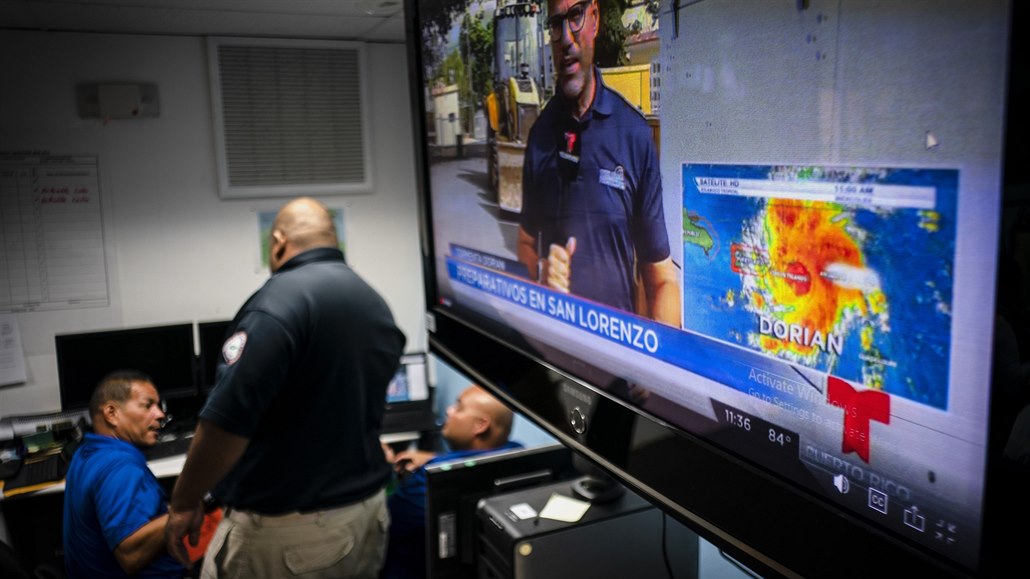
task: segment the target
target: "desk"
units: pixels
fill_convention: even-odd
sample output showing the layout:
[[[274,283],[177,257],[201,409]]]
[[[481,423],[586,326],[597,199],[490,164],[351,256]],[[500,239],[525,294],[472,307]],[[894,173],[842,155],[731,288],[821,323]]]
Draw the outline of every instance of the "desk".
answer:
[[[380,437],[380,441],[388,445],[392,445],[405,442],[411,442],[418,441],[421,437],[423,433],[416,431],[409,432],[399,432],[387,434],[382,434]]]
[[[147,461],[148,466],[157,478],[175,477],[180,473],[186,458],[184,454]],[[7,498],[2,492],[2,481],[0,481],[0,501],[22,497],[37,496],[55,493],[62,493],[64,489],[64,480],[53,483],[45,483],[32,490],[23,491],[19,490],[19,493]],[[384,444],[392,445],[406,442],[411,443],[419,440],[423,433],[415,432],[399,432],[381,435],[380,439]],[[0,515],[0,540],[9,537],[3,526],[2,512]]]
[[[12,546],[31,568],[45,562],[52,562],[58,558],[62,543],[61,530],[63,519],[63,494],[65,487],[63,480],[55,483],[51,483],[34,490],[7,497],[0,497],[0,539]],[[175,481],[185,462],[185,455],[176,455],[148,461],[148,466],[170,494]],[[421,432],[399,432],[381,435],[380,440],[391,445],[420,440]],[[10,532],[11,528],[20,530],[16,535]]]
[[[44,563],[54,564],[59,561],[62,547],[63,504],[64,480],[35,490],[0,499],[0,539],[10,544],[30,569]],[[169,493],[185,461],[185,455],[176,455],[147,462],[148,466]]]
[[[162,478],[175,477],[180,473],[185,461],[186,456],[184,455],[176,455],[159,459],[148,461],[148,466],[157,478]],[[38,489],[21,493],[8,497],[0,495],[0,499],[16,499],[22,496],[37,496],[55,493],[63,493],[65,486],[63,479],[55,483],[45,483],[42,485],[38,485]]]

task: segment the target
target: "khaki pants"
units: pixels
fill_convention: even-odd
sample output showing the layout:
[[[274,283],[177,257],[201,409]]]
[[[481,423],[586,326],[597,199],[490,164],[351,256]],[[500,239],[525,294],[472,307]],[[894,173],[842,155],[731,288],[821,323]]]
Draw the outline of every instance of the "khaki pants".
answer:
[[[383,566],[389,521],[384,491],[380,491],[362,502],[324,511],[270,516],[229,509],[217,528],[205,555],[200,575],[201,579],[269,579],[293,577],[314,578],[375,578]]]

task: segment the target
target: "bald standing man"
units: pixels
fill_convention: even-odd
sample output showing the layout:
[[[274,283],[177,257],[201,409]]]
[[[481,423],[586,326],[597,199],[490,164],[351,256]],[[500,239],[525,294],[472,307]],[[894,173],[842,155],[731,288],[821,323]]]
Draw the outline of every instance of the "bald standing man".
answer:
[[[426,477],[425,467],[430,464],[470,457],[486,453],[522,448],[521,444],[509,440],[513,422],[513,412],[506,406],[480,386],[474,384],[467,387],[447,410],[446,417],[441,433],[450,451],[440,454],[417,450],[406,450],[393,455],[387,454],[398,475],[397,485],[388,502],[392,523],[386,564],[381,579],[412,579],[425,577]]]
[[[384,559],[389,521],[384,489],[391,472],[378,439],[389,381],[397,370],[406,340],[382,297],[345,264],[329,210],[316,199],[301,197],[290,201],[279,210],[270,233],[270,279],[240,308],[227,334],[217,369],[217,382],[201,411],[194,440],[172,494],[165,537],[169,552],[185,565],[190,564],[181,538],[196,538],[203,515],[202,500],[209,492],[226,510],[204,556],[200,577],[377,577]]]

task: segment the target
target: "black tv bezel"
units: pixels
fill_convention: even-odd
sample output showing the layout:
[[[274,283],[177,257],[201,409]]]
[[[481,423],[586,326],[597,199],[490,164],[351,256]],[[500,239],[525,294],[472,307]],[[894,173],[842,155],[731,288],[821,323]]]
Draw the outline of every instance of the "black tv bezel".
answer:
[[[123,369],[139,370],[150,376],[154,381],[161,398],[167,400],[178,400],[195,397],[198,392],[196,365],[193,336],[193,323],[179,323],[144,326],[129,328],[72,333],[55,334],[55,352],[57,365],[60,402],[62,411],[80,410],[88,407],[88,398],[83,402],[71,400],[70,384],[74,381],[84,387],[87,386],[74,376],[75,370],[69,367],[72,363],[67,354],[76,343],[93,340],[126,339],[150,335],[179,333],[181,338],[188,338],[188,350],[185,349],[187,342],[183,342],[183,354],[189,353],[188,367],[184,366],[188,372],[184,372],[184,376],[189,375],[189,384],[170,385],[167,380],[144,367],[137,361],[125,359],[125,364],[116,364],[107,372]],[[94,388],[103,376],[99,376],[92,385]],[[66,354],[62,361],[62,350]]]
[[[419,209],[422,260],[430,352],[466,374],[577,453],[583,455],[711,543],[762,575],[862,577],[911,573],[944,577],[996,576],[1021,566],[1021,555],[1006,538],[1010,533],[1001,521],[1010,519],[1008,500],[1023,478],[1014,478],[989,455],[986,473],[984,520],[978,569],[968,568],[875,525],[698,436],[646,413],[606,391],[550,364],[507,327],[472,311],[442,306],[438,295],[424,97],[423,66],[420,53],[419,0],[405,0],[404,4]],[[563,389],[590,399],[623,432],[642,432],[657,442],[640,448],[595,429],[578,432],[564,412]],[[1021,90],[1024,73],[1010,61],[1008,102],[1017,102],[1014,90]],[[1005,144],[1005,171],[1016,164],[1012,143]],[[1012,30],[1023,20],[1014,4],[1009,6]],[[1010,31],[1011,55],[1020,34]],[[992,431],[989,447],[997,445]]]
[[[453,317],[437,312],[435,316],[436,331],[429,336],[431,352],[471,377],[571,449],[594,462],[617,479],[703,537],[764,576],[843,576],[866,577],[890,572],[933,574],[939,577],[975,576],[974,570],[960,568],[934,554],[917,549],[841,509],[836,508],[704,440],[663,421],[648,416],[606,392],[509,346]],[[605,422],[583,433],[577,432],[565,412],[561,391],[571,389],[593,400],[598,412],[606,414]],[[626,439],[606,432],[614,422],[619,433],[638,432],[657,441],[647,448],[628,446]],[[877,553],[877,557],[855,557],[854,553]]]

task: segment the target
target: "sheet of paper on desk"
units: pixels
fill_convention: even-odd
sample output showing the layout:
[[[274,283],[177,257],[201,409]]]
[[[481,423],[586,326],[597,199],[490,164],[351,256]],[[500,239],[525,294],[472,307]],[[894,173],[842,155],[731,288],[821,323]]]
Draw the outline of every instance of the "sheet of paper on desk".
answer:
[[[15,314],[0,314],[0,386],[23,383],[27,381],[25,359],[20,338],[20,334]]]
[[[590,507],[590,503],[555,493],[550,496],[547,503],[541,511],[539,517],[566,522],[575,522],[579,521]]]

